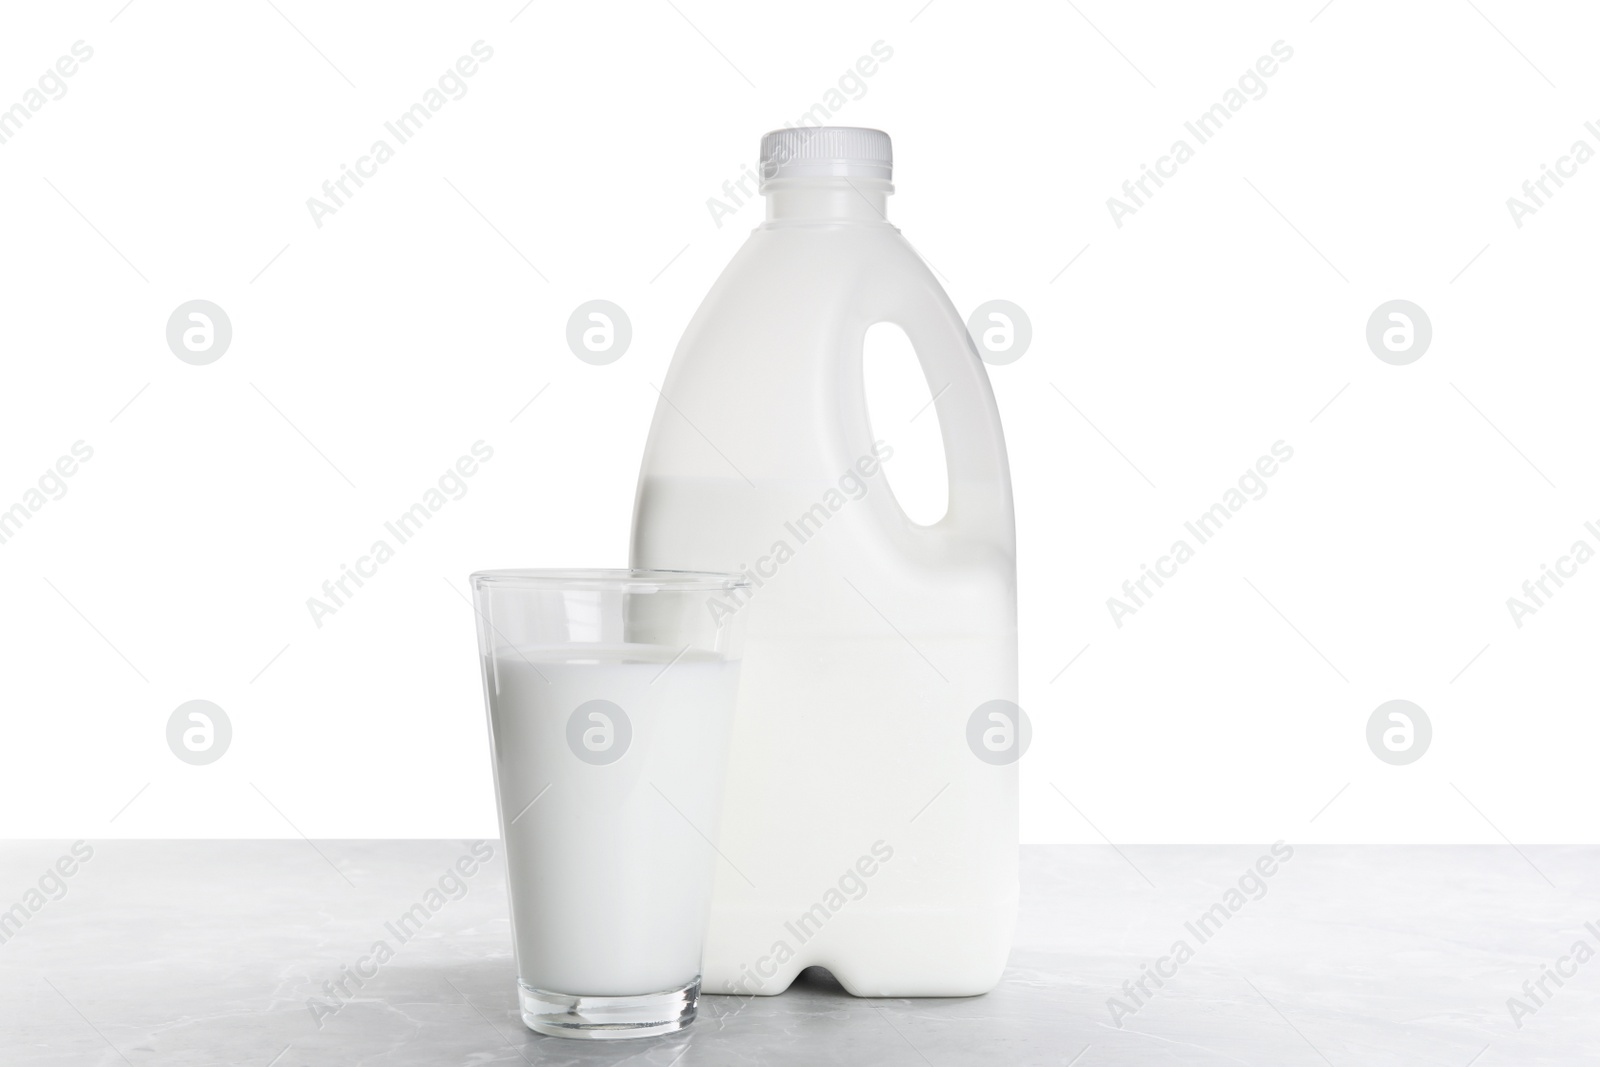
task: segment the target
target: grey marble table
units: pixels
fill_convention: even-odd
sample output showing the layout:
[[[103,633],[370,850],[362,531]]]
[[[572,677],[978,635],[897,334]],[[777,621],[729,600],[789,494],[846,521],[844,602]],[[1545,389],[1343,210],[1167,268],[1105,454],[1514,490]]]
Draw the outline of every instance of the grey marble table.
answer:
[[[1595,1063],[1600,1056],[1600,962],[1574,947],[1600,950],[1600,847],[1296,847],[1290,860],[1261,863],[1267,847],[1041,846],[1024,849],[1022,914],[1007,974],[992,994],[965,1000],[852,999],[823,972],[811,972],[781,997],[705,997],[699,1021],[680,1036],[586,1044],[531,1035],[517,1018],[500,848],[468,877],[445,878],[470,843],[447,841],[171,841],[71,844],[28,840],[0,846],[0,985],[0,1064],[313,1066],[369,1064],[876,1064],[922,1067],[980,1063],[1102,1067],[1113,1064],[1436,1065],[1443,1067]],[[416,904],[425,918],[393,927]],[[374,958],[380,940],[393,958]]]

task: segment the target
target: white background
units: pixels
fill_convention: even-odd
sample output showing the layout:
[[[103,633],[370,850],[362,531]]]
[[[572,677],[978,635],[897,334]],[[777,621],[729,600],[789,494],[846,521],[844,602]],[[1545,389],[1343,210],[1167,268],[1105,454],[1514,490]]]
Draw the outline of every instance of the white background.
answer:
[[[1519,230],[1505,202],[1600,119],[1595,14],[1582,5],[1344,0],[1226,5],[810,4],[788,8],[714,3],[349,5],[108,1],[8,8],[0,38],[0,108],[14,104],[79,39],[94,56],[0,151],[1,509],[81,439],[95,455],[1,550],[0,836],[492,836],[493,804],[465,574],[483,566],[624,564],[634,482],[658,383],[685,322],[762,210],[752,202],[719,229],[705,203],[754,159],[759,134],[800,118],[880,39],[894,54],[831,121],[889,130],[897,159],[891,217],[939,271],[962,314],[995,297],[1027,309],[1035,340],[1019,362],[990,369],[1012,452],[1021,563],[1022,699],[1037,732],[1023,765],[1022,836],[1030,841],[1600,841],[1594,648],[1600,563],[1587,567],[1518,630],[1504,603],[1597,520],[1593,261],[1600,162],[1589,164]],[[1116,628],[1104,603],[1280,439],[1295,457],[1145,608]],[[495,455],[428,527],[319,630],[305,605],[478,439]],[[305,205],[481,39],[495,52],[454,100],[319,229]],[[1105,201],[1158,156],[1280,39],[1294,58],[1135,215],[1114,226]],[[590,367],[565,348],[566,317],[590,298],[615,300],[632,316],[633,346],[618,363]],[[1432,717],[1433,746],[1417,764],[1391,768],[1366,748],[1367,716],[1391,698],[1415,700]],[[167,716],[195,697],[217,702],[233,720],[233,746],[215,765],[186,766],[165,747]],[[1372,309],[1395,297],[1416,301],[1433,320],[1433,346],[1409,367],[1380,363],[1363,339]],[[209,367],[180,363],[164,342],[167,316],[195,297],[221,304],[233,323],[232,347]],[[918,389],[876,399],[881,434],[903,446],[889,472],[908,497],[918,492]]]

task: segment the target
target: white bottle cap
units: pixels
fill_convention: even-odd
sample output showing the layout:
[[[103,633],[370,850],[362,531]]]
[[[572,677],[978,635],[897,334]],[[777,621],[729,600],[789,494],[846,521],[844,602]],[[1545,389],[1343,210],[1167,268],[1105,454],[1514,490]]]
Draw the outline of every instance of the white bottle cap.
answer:
[[[892,176],[892,150],[890,137],[882,131],[856,127],[797,127],[769,132],[761,139],[760,170],[762,186],[771,181],[793,178],[837,177],[871,179],[890,181]]]

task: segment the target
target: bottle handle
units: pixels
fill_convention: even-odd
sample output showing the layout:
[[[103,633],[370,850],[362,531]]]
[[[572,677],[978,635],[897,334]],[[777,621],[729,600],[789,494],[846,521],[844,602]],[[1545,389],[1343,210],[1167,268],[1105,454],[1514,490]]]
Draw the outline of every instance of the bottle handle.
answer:
[[[856,399],[858,407],[850,435],[856,447],[872,449],[861,360],[867,328],[883,321],[899,326],[908,335],[932,395],[940,427],[948,480],[948,507],[945,516],[929,528],[1002,546],[1008,552],[1015,551],[1014,515],[1006,448],[997,406],[984,364],[965,326],[941,287],[920,259],[913,258],[915,272],[885,270],[866,277],[858,293],[858,320],[852,324],[855,340],[854,386],[843,393]],[[912,521],[896,503],[895,508],[909,528],[925,529]]]

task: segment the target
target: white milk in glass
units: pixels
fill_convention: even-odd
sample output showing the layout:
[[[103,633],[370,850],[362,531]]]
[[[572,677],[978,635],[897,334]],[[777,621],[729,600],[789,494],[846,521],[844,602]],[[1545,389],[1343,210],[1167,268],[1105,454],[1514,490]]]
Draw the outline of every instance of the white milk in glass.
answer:
[[[703,935],[717,855],[713,850],[739,662],[691,652],[673,660],[674,650],[642,645],[586,646],[520,653],[504,648],[484,662],[519,978],[525,986],[572,995],[623,996],[681,988],[700,974]],[[590,705],[573,726],[574,712],[593,701],[607,701],[623,711],[620,717],[605,705]]]

